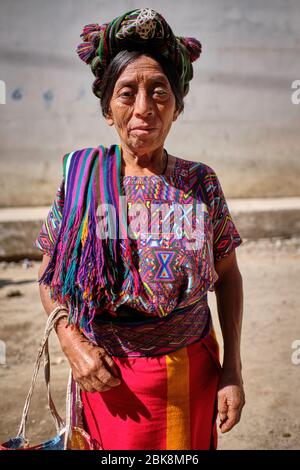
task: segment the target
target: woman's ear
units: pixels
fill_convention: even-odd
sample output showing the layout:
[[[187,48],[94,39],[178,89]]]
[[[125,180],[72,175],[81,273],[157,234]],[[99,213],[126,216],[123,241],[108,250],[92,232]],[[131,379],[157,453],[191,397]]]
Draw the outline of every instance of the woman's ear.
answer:
[[[173,121],[177,121],[175,120],[177,119],[179,114],[180,114],[179,111],[180,110],[175,110],[174,113],[173,117]]]
[[[113,126],[114,124],[113,115],[112,117],[111,109],[109,109],[105,117],[105,119],[107,123],[109,126]]]

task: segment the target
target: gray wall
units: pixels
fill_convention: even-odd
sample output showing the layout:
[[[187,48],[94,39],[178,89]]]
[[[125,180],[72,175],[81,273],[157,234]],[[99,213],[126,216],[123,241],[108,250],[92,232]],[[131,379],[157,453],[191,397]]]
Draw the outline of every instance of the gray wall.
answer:
[[[105,123],[101,115],[98,102],[91,91],[93,76],[88,66],[80,60],[75,52],[82,26],[92,22],[104,23],[128,10],[145,6],[154,8],[165,16],[176,35],[194,36],[203,43],[203,55],[194,65],[195,74],[186,103],[185,112],[172,128],[166,144],[168,151],[183,158],[206,162],[217,171],[227,197],[299,196],[300,105],[291,104],[291,83],[300,77],[300,0],[254,0],[156,1],[148,0],[146,6],[137,1],[76,1],[0,0],[0,79],[5,81],[7,89],[6,104],[0,104],[0,206],[44,205],[52,201],[61,176],[61,158],[64,153],[86,146],[118,142],[117,136]]]

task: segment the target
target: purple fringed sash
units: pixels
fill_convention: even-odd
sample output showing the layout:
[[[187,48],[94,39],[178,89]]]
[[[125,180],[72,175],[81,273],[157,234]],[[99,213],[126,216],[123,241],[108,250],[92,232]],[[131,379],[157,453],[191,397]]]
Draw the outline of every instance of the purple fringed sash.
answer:
[[[128,294],[136,296],[141,292],[142,284],[138,271],[134,265],[130,243],[127,233],[127,211],[124,211],[119,198],[122,194],[120,181],[121,169],[121,149],[119,145],[114,144],[107,148],[101,146],[94,148],[88,148],[65,154],[63,158],[63,169],[65,185],[65,200],[60,229],[50,261],[38,282],[49,286],[51,298],[61,303],[69,303],[69,322],[74,324],[84,332],[89,332],[91,323],[96,312],[100,313],[104,305],[113,305],[120,295]],[[116,238],[111,238],[108,233],[105,239],[99,236],[99,220],[103,220],[103,215],[107,223],[108,232],[115,226]],[[111,204],[114,210],[105,214],[106,204]],[[112,316],[118,315],[111,309]],[[116,217],[112,219],[115,213]]]

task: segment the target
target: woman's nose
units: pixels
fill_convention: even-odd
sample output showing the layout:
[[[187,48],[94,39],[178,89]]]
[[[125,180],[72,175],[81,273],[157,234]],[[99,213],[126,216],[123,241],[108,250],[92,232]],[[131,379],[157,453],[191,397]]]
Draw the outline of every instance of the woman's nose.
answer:
[[[153,113],[153,105],[151,97],[148,95],[146,91],[138,91],[137,95],[136,95],[134,111],[136,115],[148,115]]]

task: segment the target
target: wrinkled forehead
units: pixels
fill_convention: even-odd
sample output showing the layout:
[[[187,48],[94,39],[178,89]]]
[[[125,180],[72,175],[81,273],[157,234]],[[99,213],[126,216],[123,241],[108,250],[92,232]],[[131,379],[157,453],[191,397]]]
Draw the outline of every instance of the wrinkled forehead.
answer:
[[[140,82],[141,81],[155,81],[168,84],[168,79],[163,70],[161,66],[156,60],[146,56],[142,56],[127,65],[118,78],[115,84],[119,86],[124,83],[134,81]]]

